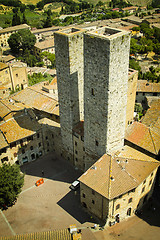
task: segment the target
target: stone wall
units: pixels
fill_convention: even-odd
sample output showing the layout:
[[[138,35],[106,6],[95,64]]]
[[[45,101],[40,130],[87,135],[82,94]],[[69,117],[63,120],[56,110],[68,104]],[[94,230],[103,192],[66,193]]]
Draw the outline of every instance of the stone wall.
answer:
[[[129,58],[130,34],[127,32],[115,29],[107,28],[101,28],[99,30],[84,34],[84,110],[84,143],[86,151],[92,155],[97,155],[100,157],[105,153],[124,145],[124,139],[126,115],[127,95],[128,73]]]
[[[129,73],[130,73],[128,77],[128,87],[127,98],[127,102],[126,119],[126,128],[131,121],[132,123],[134,116],[134,109],[136,96],[137,84],[138,76],[138,72],[134,70],[130,69],[129,68]]]
[[[77,29],[70,28],[56,32],[54,36],[55,40],[56,65],[57,75],[58,92],[59,100],[60,116],[61,132],[64,151],[67,159],[73,162],[73,141],[72,134],[73,126],[81,120],[83,119],[83,82],[84,84],[83,77],[83,34],[84,30]]]

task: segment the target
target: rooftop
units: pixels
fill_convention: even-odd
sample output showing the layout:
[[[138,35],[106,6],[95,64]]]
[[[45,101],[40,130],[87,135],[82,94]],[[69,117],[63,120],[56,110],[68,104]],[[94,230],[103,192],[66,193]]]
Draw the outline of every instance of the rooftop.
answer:
[[[25,28],[29,29],[31,27],[29,25],[25,24],[20,24],[22,25],[18,25],[6,28],[0,30],[0,34],[7,33],[8,32],[17,31],[23,29],[27,29]]]
[[[80,28],[71,27],[67,28],[66,28],[58,31],[54,33],[57,34],[57,33],[65,36],[72,36],[76,34],[79,34],[81,32],[85,32],[85,30]]]
[[[42,33],[50,31],[57,31],[61,28],[57,27],[53,26],[55,27],[52,27],[40,29],[31,30],[32,33],[35,34]]]
[[[72,235],[70,233],[68,229],[65,229],[61,230],[56,230],[44,232],[29,233],[27,234],[19,235],[8,237],[0,237],[0,240],[43,240],[41,239],[46,240],[72,240]]]
[[[54,39],[48,39],[50,40],[40,41],[42,42],[37,42],[35,45],[35,47],[41,49],[41,50],[51,48],[55,47],[54,46]]]
[[[49,96],[48,96],[41,91],[41,92],[37,90],[34,89],[34,85],[33,87],[28,87],[14,95],[12,98],[17,101],[25,104],[31,107],[48,113],[53,114],[59,115],[59,106],[58,101],[53,98]]]
[[[139,122],[134,122],[133,124],[129,125],[126,132],[125,139],[134,144],[156,155],[160,154],[159,153],[160,147],[160,128],[158,132],[152,127],[153,128],[148,127],[144,124]]]
[[[75,127],[73,128],[73,132],[75,132],[79,134],[80,136],[84,136],[84,121],[79,121],[81,122],[77,123]]]
[[[7,122],[2,122],[0,125],[0,129],[3,133],[8,143],[11,143],[21,139],[25,138],[34,134],[40,127],[34,119],[32,119],[30,115],[22,115],[20,116],[15,118],[11,118],[6,121]]]
[[[108,199],[113,199],[137,187],[141,183],[151,174],[153,170],[157,168],[160,164],[159,162],[132,148],[126,146],[119,151],[115,152],[111,154],[105,154],[93,165],[79,178],[80,182],[86,185]]]
[[[160,93],[160,83],[153,83],[149,82],[146,80],[138,80],[137,83],[137,92],[155,92]]]
[[[0,62],[0,70],[2,70],[8,68],[8,65],[5,63]]]

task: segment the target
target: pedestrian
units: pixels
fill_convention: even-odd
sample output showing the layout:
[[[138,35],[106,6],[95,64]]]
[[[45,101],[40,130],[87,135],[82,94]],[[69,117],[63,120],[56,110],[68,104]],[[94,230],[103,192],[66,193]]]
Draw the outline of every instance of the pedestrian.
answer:
[[[44,176],[44,171],[42,169],[42,176]]]

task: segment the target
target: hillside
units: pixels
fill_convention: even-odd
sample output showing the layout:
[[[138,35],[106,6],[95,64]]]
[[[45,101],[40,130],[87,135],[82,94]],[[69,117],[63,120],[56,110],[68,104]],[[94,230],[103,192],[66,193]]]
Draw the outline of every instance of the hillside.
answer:
[[[133,4],[131,5],[146,6],[152,2],[152,0],[129,0],[126,2]],[[41,0],[21,0],[22,3],[27,4],[34,4],[34,5]],[[87,0],[85,1],[92,2],[94,4],[96,4],[99,0]],[[107,3],[111,1],[109,0],[101,0],[103,2],[107,2]]]

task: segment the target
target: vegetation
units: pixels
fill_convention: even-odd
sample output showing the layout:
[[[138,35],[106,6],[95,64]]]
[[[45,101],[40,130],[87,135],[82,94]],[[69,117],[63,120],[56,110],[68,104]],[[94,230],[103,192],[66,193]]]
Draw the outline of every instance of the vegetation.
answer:
[[[136,120],[140,120],[143,115],[143,108],[141,104],[135,103],[135,107],[134,111],[138,113],[138,119]]]
[[[29,86],[31,86],[35,84],[43,81],[47,81],[51,82],[52,78],[53,79],[51,75],[50,77],[50,75],[46,73],[43,75],[40,73],[36,73],[38,74],[34,73],[30,76],[29,74],[28,76]]]
[[[12,206],[17,199],[18,196],[24,183],[24,173],[23,175],[20,171],[20,167],[19,166],[15,164],[12,165],[4,163],[3,164],[0,168],[0,207],[11,206]]]

